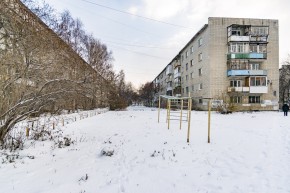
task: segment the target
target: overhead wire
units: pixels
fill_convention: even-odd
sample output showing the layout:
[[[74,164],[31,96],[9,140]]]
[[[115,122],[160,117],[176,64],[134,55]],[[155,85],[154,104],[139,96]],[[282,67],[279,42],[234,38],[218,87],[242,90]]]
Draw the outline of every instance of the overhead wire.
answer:
[[[176,48],[172,48],[166,47],[168,48],[164,47],[152,46],[139,45],[133,44],[120,43],[111,41],[105,41],[108,43],[119,45],[125,46],[136,47],[146,48],[155,49],[174,49]]]
[[[176,27],[182,28],[193,29],[193,28],[185,26],[180,25],[167,22],[151,18],[135,14],[121,10],[114,8],[104,5],[93,2],[86,0],[81,0],[81,1],[95,5],[100,7],[114,11],[125,14],[141,18],[152,21],[162,23],[168,25],[170,25]]]
[[[142,55],[155,58],[162,60],[164,60],[168,61],[168,58],[165,58],[152,55],[143,53],[141,52],[134,51],[121,47],[116,46],[112,45],[114,46],[111,45],[111,47],[116,47],[114,48],[120,49],[131,52],[141,55]]]

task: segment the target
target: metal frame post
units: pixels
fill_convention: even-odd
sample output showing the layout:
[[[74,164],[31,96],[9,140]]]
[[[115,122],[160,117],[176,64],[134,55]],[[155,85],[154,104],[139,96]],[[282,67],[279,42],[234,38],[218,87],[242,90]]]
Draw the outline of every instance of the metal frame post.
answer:
[[[159,124],[160,116],[160,101],[161,97],[159,95],[159,99],[158,112],[158,122]]]
[[[211,99],[209,99],[208,104],[208,143],[210,143],[210,125],[211,111]]]

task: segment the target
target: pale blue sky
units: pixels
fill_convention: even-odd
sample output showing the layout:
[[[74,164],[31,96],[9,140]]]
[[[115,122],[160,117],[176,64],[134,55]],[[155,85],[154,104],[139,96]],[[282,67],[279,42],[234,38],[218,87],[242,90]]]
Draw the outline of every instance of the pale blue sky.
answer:
[[[280,66],[290,53],[290,29],[289,25],[290,11],[290,0],[258,0],[254,1],[250,0],[153,0],[54,0],[45,0],[59,12],[65,10],[69,10],[74,18],[78,18],[82,21],[87,32],[92,34],[106,44],[113,53],[114,61],[114,69],[117,71],[124,69],[126,76],[126,81],[130,81],[137,87],[148,81],[152,81],[183,47],[202,26],[207,23],[208,17],[233,17],[271,19],[279,19],[280,41]],[[122,13],[108,9],[92,4],[93,3],[100,4],[109,7],[158,20],[174,24],[180,25],[185,27],[178,27],[157,22]]]

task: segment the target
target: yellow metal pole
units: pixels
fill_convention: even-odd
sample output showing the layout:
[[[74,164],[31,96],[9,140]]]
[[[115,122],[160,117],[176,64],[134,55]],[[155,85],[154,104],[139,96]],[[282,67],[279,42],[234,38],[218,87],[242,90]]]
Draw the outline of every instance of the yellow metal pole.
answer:
[[[210,123],[211,109],[211,99],[209,99],[208,104],[208,143],[210,143]]]
[[[26,137],[29,137],[29,134],[30,130],[27,126],[26,131]]]
[[[189,118],[189,100],[188,98],[188,102],[187,109],[188,107],[187,112],[187,122]],[[190,95],[190,91],[188,94],[188,97],[190,97],[191,93]]]
[[[161,97],[159,95],[159,99],[158,112],[158,122],[159,124],[160,116],[160,99]]]
[[[170,126],[170,115],[171,105],[171,101],[172,100],[168,99],[169,103],[169,107],[168,116],[168,130]]]
[[[166,116],[166,123],[168,123],[168,119],[169,109],[169,99],[167,99],[166,105],[166,109],[167,113]]]
[[[180,114],[180,129],[181,131],[182,123],[182,117],[183,103],[183,99],[181,99],[181,103]]]
[[[190,130],[191,116],[192,101],[191,97],[189,100],[188,98],[189,102],[190,106],[189,104],[190,109],[189,112],[188,127],[187,141],[189,144]]]

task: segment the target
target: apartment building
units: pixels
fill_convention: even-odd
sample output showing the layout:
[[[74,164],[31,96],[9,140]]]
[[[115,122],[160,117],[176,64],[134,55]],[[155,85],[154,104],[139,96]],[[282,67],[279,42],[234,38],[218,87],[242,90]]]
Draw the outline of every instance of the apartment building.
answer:
[[[279,29],[278,20],[264,19],[238,18],[230,18],[210,17],[207,22],[191,39],[157,77],[153,81],[159,89],[158,95],[165,94],[164,89],[167,95],[180,96],[186,96],[190,93],[198,107],[202,109],[206,109],[207,105],[205,98],[212,98],[213,104],[220,103],[234,105],[239,110],[274,110],[278,109],[279,90]],[[166,80],[166,84],[164,83],[160,84],[160,80]]]

